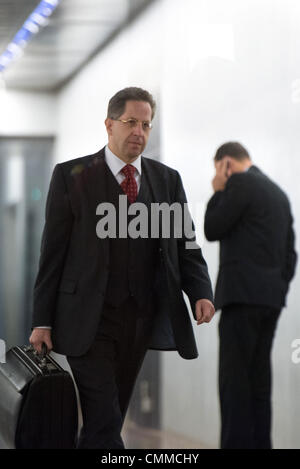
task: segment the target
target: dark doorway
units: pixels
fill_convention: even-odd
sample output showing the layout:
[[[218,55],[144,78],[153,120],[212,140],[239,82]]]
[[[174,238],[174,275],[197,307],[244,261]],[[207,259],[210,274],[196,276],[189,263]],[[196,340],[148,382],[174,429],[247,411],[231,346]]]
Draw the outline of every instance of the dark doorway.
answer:
[[[53,138],[0,138],[0,306],[1,310],[0,321],[0,337],[6,341],[7,350],[11,346],[27,343],[30,331],[32,308],[32,292],[38,265],[41,236],[44,222],[45,204],[49,184],[52,158]]]

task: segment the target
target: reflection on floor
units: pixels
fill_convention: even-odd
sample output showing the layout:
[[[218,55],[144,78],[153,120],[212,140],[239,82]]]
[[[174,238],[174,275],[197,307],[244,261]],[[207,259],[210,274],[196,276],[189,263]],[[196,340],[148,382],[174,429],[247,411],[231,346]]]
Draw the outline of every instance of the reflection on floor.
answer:
[[[200,441],[194,440],[173,432],[159,430],[141,427],[130,421],[126,421],[124,427],[122,435],[126,449],[210,449],[209,447],[204,445]]]

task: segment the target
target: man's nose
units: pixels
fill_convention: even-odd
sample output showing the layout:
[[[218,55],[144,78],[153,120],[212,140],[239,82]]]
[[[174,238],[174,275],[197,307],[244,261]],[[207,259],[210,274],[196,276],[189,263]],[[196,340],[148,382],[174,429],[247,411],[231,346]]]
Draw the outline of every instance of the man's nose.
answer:
[[[135,135],[144,135],[145,132],[143,128],[143,123],[141,122],[136,122],[136,126],[135,124],[133,131]]]

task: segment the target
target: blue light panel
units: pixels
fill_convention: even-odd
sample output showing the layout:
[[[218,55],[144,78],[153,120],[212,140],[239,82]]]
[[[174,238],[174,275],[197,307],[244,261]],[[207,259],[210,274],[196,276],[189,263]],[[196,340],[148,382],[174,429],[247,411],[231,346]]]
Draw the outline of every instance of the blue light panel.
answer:
[[[22,27],[16,34],[12,41],[9,44],[4,52],[0,56],[0,74],[14,61],[23,55],[23,50],[26,46],[32,37],[34,35],[38,33],[40,29],[48,24],[48,19],[59,4],[61,0],[42,0],[26,20]]]

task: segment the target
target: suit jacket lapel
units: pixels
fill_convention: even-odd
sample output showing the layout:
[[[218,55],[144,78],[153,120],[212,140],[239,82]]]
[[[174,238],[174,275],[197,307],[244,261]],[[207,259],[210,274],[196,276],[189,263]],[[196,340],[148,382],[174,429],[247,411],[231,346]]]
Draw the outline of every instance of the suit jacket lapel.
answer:
[[[151,190],[152,195],[154,202],[160,203],[168,201],[168,198],[166,188],[166,179],[162,173],[155,166],[151,164],[151,160],[142,157],[142,170],[147,178],[148,183]]]
[[[167,186],[167,181],[165,177],[162,173],[156,166],[151,164],[151,160],[142,157],[142,170],[147,178],[147,181],[149,185],[154,202],[157,203],[169,202],[169,196],[167,190],[168,184]],[[159,237],[159,240],[161,248],[165,251],[167,251],[168,239]]]
[[[93,156],[86,169],[84,177],[89,201],[90,208],[95,215],[96,212],[96,208],[98,204],[107,200],[106,175],[106,165],[104,155],[104,149],[103,149]]]
[[[89,205],[95,221],[95,235],[96,233],[96,225],[99,220],[99,216],[96,213],[97,206],[103,202],[107,202],[107,186],[106,173],[107,169],[105,161],[105,157],[104,148],[92,157],[84,173],[84,182],[86,187]],[[109,254],[109,238],[98,239],[98,244],[102,251],[102,254],[106,262],[108,262]]]

